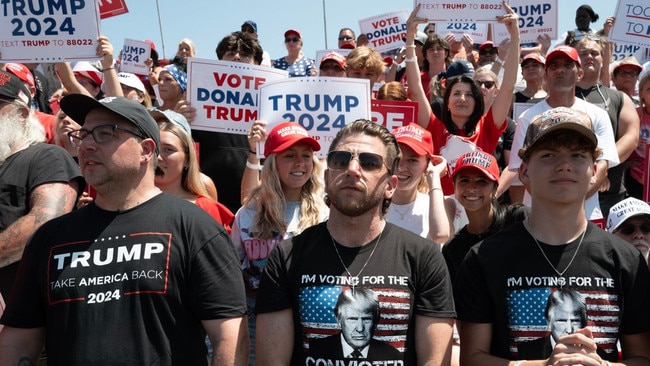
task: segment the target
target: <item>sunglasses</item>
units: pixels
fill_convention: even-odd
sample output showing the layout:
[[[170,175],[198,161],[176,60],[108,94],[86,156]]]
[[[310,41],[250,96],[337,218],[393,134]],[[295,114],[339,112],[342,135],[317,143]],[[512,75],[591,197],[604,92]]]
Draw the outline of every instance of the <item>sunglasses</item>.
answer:
[[[381,170],[384,164],[384,160],[382,156],[377,154],[365,152],[359,153],[354,153],[347,151],[330,151],[327,156],[327,165],[330,170],[347,170],[352,159],[356,157],[362,170],[368,172],[375,172]]]
[[[300,38],[298,37],[289,37],[285,38],[285,43],[292,42],[299,42],[300,40]]]
[[[353,37],[349,36],[339,36],[338,39],[340,41],[349,41],[353,39]]]
[[[625,235],[629,235],[633,234],[638,228],[644,235],[646,235],[650,233],[650,223],[637,224],[633,224],[629,223],[630,224],[624,224],[619,227],[616,231],[620,231],[620,232]]]
[[[492,55],[496,55],[498,53],[498,49],[497,48],[493,48],[489,50],[483,50],[479,51],[479,54],[483,56],[485,56],[489,54]]]
[[[242,28],[242,32],[250,33],[252,34],[257,32],[252,28]]]
[[[619,76],[626,77],[632,77],[637,78],[639,75],[639,73],[635,71],[627,71],[623,70],[625,71],[620,71],[616,74]]]
[[[490,89],[495,86],[495,82],[493,81],[478,81],[477,79],[476,83],[480,86],[478,87],[485,86],[486,89]]]

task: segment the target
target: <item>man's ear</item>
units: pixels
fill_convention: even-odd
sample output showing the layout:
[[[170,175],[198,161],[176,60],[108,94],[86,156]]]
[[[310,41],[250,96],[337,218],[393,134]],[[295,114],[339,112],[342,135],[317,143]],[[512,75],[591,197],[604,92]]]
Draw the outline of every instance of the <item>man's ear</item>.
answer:
[[[155,155],[156,145],[153,139],[149,138],[147,138],[142,140],[141,144],[142,148],[141,158],[141,162],[145,163],[149,163],[152,159],[157,159],[157,156]]]
[[[393,174],[388,176],[386,184],[386,190],[384,194],[384,198],[389,199],[391,199],[395,192],[397,187],[398,181],[397,175]]]

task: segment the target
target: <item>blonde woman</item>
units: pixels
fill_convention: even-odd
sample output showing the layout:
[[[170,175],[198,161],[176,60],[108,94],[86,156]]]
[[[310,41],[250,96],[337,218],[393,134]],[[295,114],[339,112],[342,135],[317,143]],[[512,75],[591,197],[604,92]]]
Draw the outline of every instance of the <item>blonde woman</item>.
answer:
[[[256,318],[253,311],[258,287],[263,267],[270,252],[280,241],[295,236],[307,228],[324,220],[328,212],[323,199],[322,165],[313,152],[321,149],[319,143],[309,135],[303,127],[294,122],[285,122],[277,125],[268,133],[264,146],[265,161],[261,171],[261,183],[252,189],[243,206],[236,212],[231,238],[241,258],[247,294],[247,303],[249,310],[249,335],[251,340],[250,365],[254,364],[254,342]]]

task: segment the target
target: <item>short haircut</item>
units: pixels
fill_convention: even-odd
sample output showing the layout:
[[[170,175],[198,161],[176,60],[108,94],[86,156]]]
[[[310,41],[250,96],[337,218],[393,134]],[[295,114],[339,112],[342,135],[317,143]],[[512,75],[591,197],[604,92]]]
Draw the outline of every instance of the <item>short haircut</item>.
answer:
[[[385,71],[385,65],[380,53],[376,49],[363,46],[358,46],[348,54],[346,62],[346,69],[356,69],[354,70],[365,69],[370,70],[379,75]]]
[[[341,322],[343,317],[342,311],[342,307],[354,305],[355,307],[373,314],[373,331],[379,321],[380,313],[378,295],[373,290],[366,288],[355,288],[353,289],[349,289],[342,291],[339,295],[334,309],[334,313],[338,321]]]
[[[223,38],[219,43],[216,49],[217,57],[221,60],[228,51],[240,52],[239,53],[253,56],[256,65],[260,65],[263,58],[263,50],[258,41],[251,37],[240,31],[236,31]]]
[[[351,32],[353,38],[356,38],[356,33],[350,28],[344,27],[339,30],[339,34],[340,34],[344,31],[348,31]]]
[[[365,119],[359,119],[347,125],[337,133],[329,148],[329,152],[336,150],[341,140],[349,136],[360,134],[364,134],[370,136],[379,138],[384,144],[386,151],[385,163],[388,169],[389,174],[395,174],[401,157],[400,149],[395,137],[389,130],[382,126]],[[382,203],[382,213],[386,214],[392,200],[385,198]]]

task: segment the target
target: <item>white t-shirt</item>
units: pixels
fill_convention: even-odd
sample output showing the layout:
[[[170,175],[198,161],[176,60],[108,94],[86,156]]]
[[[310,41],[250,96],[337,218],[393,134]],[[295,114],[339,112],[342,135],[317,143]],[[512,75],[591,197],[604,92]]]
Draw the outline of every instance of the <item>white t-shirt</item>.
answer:
[[[424,238],[428,238],[429,232],[429,202],[430,200],[428,195],[420,192],[417,192],[415,201],[402,205],[391,203],[391,204],[386,215],[386,221],[407,230],[417,234]]]
[[[570,108],[584,112],[591,118],[594,131],[598,139],[598,146],[602,151],[602,155],[596,160],[608,160],[608,169],[620,164],[614,138],[613,129],[607,113],[603,109],[576,97],[575,102]],[[522,148],[528,126],[534,117],[552,108],[545,100],[536,104],[521,114],[517,119],[517,125],[511,151],[512,151],[509,164],[508,169],[512,171],[517,171],[522,162],[518,154],[519,150]],[[600,209],[598,196],[597,192],[585,200],[585,207],[586,215],[589,220],[596,220],[604,217]],[[531,199],[529,193],[526,192],[524,198],[524,204],[530,207]]]

